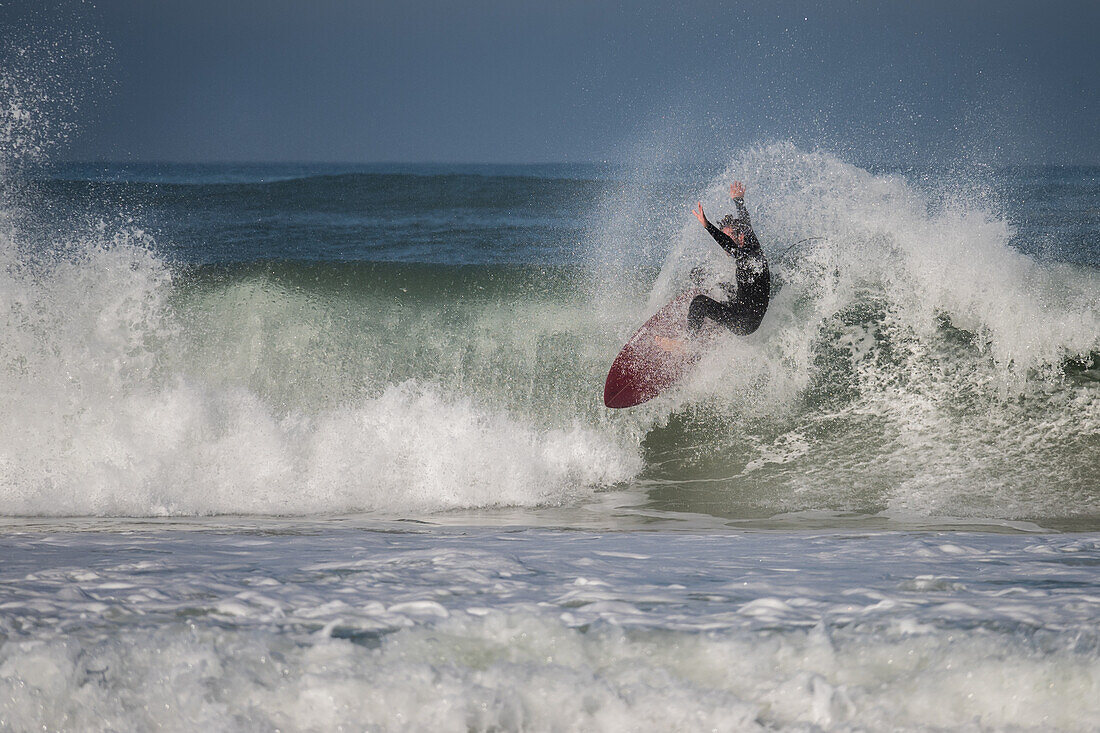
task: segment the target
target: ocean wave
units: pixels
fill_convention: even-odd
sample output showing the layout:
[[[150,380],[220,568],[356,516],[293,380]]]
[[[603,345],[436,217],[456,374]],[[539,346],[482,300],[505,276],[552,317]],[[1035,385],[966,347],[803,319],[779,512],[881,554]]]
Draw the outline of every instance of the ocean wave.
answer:
[[[932,196],[900,175],[873,174],[828,155],[780,145],[746,151],[706,191],[707,210],[720,210],[726,181],[736,173],[751,181],[750,206],[780,284],[761,330],[749,338],[724,338],[682,387],[632,412],[608,412],[598,403],[603,374],[632,329],[675,292],[688,270],[703,264],[719,279],[728,263],[695,226],[683,226],[658,273],[624,261],[623,235],[598,227],[585,234],[590,266],[314,264],[275,261],[219,267],[169,265],[162,244],[131,224],[71,228],[46,248],[29,241],[12,218],[0,242],[1,400],[16,420],[5,429],[0,468],[4,514],[420,513],[450,508],[578,502],[621,482],[645,490],[651,506],[740,517],[808,510],[1017,519],[1094,517],[1100,398],[1089,364],[1100,345],[1096,268],[1037,260],[1012,248],[1014,230],[1000,215],[961,194]],[[777,244],[813,239],[785,254]]]

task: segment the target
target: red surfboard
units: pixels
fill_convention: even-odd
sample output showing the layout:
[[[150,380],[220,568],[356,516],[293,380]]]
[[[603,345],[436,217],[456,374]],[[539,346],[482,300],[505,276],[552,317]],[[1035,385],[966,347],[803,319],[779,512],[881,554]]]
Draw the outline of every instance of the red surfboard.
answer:
[[[699,289],[688,289],[664,306],[636,331],[620,352],[612,364],[605,383],[604,402],[609,409],[630,407],[646,402],[680,381],[701,356],[708,334],[691,335],[687,325],[687,312],[693,298],[706,291]]]

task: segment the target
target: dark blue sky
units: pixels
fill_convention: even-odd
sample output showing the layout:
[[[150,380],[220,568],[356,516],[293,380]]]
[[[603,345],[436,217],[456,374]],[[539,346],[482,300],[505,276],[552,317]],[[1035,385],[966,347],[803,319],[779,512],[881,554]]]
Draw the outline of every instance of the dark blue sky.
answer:
[[[71,159],[207,161],[627,161],[645,154],[680,159],[716,155],[763,140],[791,140],[804,147],[820,146],[866,163],[943,161],[1100,163],[1100,2],[981,2],[775,3],[674,2],[369,0],[365,2],[250,2],[227,0],[101,0],[62,12],[43,14],[40,3],[1,3],[0,20],[9,39],[41,32],[44,23],[82,24],[102,40],[110,83],[79,115],[79,129],[62,155]]]

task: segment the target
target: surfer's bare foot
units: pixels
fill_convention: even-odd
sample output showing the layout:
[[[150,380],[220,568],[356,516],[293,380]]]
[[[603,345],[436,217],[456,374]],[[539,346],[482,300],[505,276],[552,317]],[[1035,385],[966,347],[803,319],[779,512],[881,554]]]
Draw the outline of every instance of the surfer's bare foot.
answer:
[[[671,354],[681,354],[685,352],[686,348],[684,343],[677,339],[656,335],[654,341],[658,348]]]

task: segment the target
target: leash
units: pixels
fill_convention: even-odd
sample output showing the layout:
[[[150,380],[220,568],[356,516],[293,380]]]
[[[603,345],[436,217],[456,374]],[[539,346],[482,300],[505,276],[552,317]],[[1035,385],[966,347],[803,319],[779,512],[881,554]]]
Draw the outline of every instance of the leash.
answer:
[[[803,239],[791,245],[781,253],[778,255],[777,259],[783,257],[792,250],[802,244],[812,241],[827,239],[823,236],[815,236]]]

